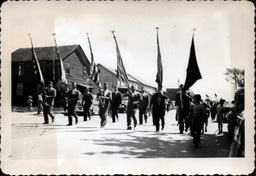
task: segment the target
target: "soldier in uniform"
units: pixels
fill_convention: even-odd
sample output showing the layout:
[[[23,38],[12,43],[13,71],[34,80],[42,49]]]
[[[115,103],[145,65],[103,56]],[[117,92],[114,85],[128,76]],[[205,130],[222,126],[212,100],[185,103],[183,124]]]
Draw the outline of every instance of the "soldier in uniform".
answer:
[[[75,111],[76,106],[79,99],[79,92],[76,88],[76,84],[74,81],[71,86],[71,90],[69,90],[68,95],[68,122],[67,126],[71,126],[72,124],[72,116],[76,117],[75,118],[75,122],[77,125],[78,121],[78,117]]]
[[[112,93],[111,107],[112,111],[112,122],[115,123],[115,119],[116,117],[118,121],[118,113],[119,105],[120,105],[122,100],[121,97],[121,93],[119,92],[117,87],[115,85],[115,91],[113,92]]]
[[[157,131],[158,133],[160,124],[159,123],[159,122],[161,118],[161,122],[162,130],[164,130],[165,121],[164,116],[165,116],[166,104],[167,97],[163,94],[162,89],[161,87],[158,87],[158,91],[156,93],[155,92],[151,98],[150,105],[151,108],[152,106],[152,109],[153,123],[156,127],[156,133]]]
[[[52,122],[54,122],[54,118],[55,118],[52,113],[54,104],[54,100],[56,96],[57,92],[56,94],[56,90],[57,89],[53,88],[53,84],[50,80],[49,84],[49,88],[44,92],[44,102],[43,104],[44,122],[43,124],[47,124],[49,123],[48,118],[48,116],[49,114],[52,119]]]

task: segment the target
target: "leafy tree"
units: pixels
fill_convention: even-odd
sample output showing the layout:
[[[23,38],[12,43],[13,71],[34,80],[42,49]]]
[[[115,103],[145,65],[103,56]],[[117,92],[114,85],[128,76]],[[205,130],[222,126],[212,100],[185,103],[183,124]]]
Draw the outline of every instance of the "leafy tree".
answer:
[[[244,84],[244,69],[232,68],[226,68],[226,72],[225,73],[226,77],[226,81],[230,82],[232,82],[230,83],[235,85],[235,90],[236,88],[236,91],[238,86],[242,86],[243,88]]]

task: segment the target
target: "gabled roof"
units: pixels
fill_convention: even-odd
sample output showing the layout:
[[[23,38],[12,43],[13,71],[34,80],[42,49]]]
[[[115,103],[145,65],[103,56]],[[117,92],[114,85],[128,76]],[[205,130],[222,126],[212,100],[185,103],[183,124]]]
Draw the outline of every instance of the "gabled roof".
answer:
[[[154,86],[150,83],[149,83],[143,79],[141,78],[136,77],[129,74],[127,74],[129,78],[130,77],[136,80],[136,82],[139,82],[144,85],[149,86],[153,88],[155,88],[155,86]]]
[[[116,75],[116,70],[110,67],[107,67],[99,63],[98,65],[97,63],[97,67],[101,66],[102,67],[103,67],[111,73],[115,75]]]
[[[53,60],[54,57],[57,61],[55,46],[50,46],[48,47],[34,47],[36,55],[39,61],[48,61]],[[82,49],[80,45],[66,45],[62,46],[58,46],[62,59],[64,60],[71,54],[75,51],[77,50],[79,54],[83,57],[86,57],[81,60],[81,61],[83,64],[87,62],[88,62],[88,60]],[[12,53],[12,62],[27,62],[32,61],[32,55],[31,48],[20,48]]]
[[[127,74],[127,76],[129,80],[129,81],[143,83],[141,84],[145,85],[155,88],[153,85],[152,87],[152,85],[141,78],[136,77],[129,74]],[[116,74],[116,70],[112,69],[114,68],[107,67],[101,64],[97,64],[97,66],[99,66],[103,67],[113,74],[117,75]]]
[[[134,79],[131,75],[127,74],[127,76],[129,80],[129,81],[138,82],[140,82],[138,80]]]

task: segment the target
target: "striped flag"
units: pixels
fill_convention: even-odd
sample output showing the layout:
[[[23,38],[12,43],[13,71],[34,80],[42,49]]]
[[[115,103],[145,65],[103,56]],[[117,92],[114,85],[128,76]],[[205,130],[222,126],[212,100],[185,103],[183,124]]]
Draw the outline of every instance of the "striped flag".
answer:
[[[53,34],[55,43],[55,48],[57,57],[60,61],[60,71],[59,80],[67,84],[66,74],[64,69],[63,62],[60,52],[58,48],[58,46],[55,38],[55,34]]]
[[[158,87],[161,88],[162,88],[163,76],[163,69],[161,56],[159,44],[158,31],[159,28],[157,28],[157,53],[158,51],[157,56],[157,71],[156,80],[154,80],[158,83]]]
[[[197,63],[195,50],[194,43],[194,36],[193,34],[192,41],[190,52],[189,61],[187,69],[187,73],[185,82],[184,87],[185,90],[187,90],[198,80],[202,78],[199,68]]]
[[[89,44],[91,55],[91,60],[90,71],[89,75],[91,80],[99,87],[100,86],[99,81],[99,74],[97,66],[94,61],[94,58],[91,46],[90,40],[88,34],[87,35],[87,36]]]
[[[122,59],[118,45],[117,40],[116,42],[116,38],[114,34],[114,31],[112,31],[113,35],[116,45],[117,61],[117,76],[130,90],[130,86],[127,74],[126,73]]]
[[[42,72],[40,66],[39,62],[37,58],[37,56],[35,52],[35,50],[33,46],[32,40],[30,36],[30,33],[29,35],[30,39],[32,48],[31,47],[32,55],[32,59],[34,70],[34,74],[38,76],[40,84],[41,83],[44,87],[44,80]]]

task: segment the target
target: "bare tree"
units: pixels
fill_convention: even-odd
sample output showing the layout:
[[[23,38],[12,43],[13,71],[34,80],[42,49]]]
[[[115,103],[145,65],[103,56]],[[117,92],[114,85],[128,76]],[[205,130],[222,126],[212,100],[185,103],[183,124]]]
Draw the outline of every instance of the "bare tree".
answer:
[[[226,72],[225,73],[226,77],[226,81],[230,82],[232,82],[230,83],[235,85],[235,89],[236,91],[238,86],[243,86],[244,84],[244,69],[232,68],[226,68]]]

